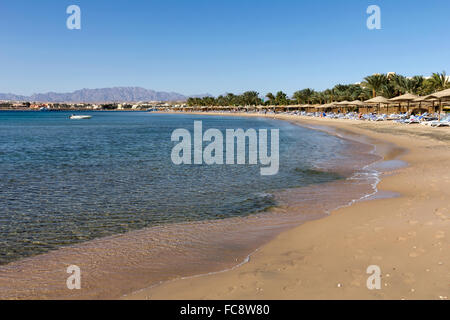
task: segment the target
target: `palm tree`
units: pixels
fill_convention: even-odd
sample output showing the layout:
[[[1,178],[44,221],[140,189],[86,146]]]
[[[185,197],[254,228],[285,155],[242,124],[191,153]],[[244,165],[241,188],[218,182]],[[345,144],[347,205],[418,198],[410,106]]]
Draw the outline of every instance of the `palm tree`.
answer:
[[[301,91],[297,91],[295,92],[294,92],[292,97],[296,102],[297,104],[301,104],[304,100],[303,101],[304,97]]]
[[[305,100],[307,100],[304,102],[311,104],[312,102],[312,97],[314,96],[315,92],[315,90],[308,88],[303,90],[305,96]]]
[[[377,96],[377,92],[381,91],[382,86],[386,84],[388,81],[386,74],[373,74],[375,75],[364,77],[365,82],[364,84],[372,90],[373,98]]]
[[[337,84],[333,89],[336,99],[337,100],[341,101],[350,99],[350,85]]]
[[[324,102],[333,102],[334,98],[334,90],[332,89],[327,89],[322,92],[322,97],[324,98]]]
[[[288,103],[287,98],[287,94],[282,91],[278,91],[276,95],[276,96],[275,100],[277,105],[287,105]]]
[[[391,83],[389,82],[382,85],[381,90],[383,94],[383,96],[389,99],[389,98],[393,98],[393,97],[397,96],[397,91],[396,93],[395,86]]]
[[[360,99],[365,93],[365,90],[359,85],[352,84],[354,85],[349,85],[348,93],[349,99],[347,99],[351,101]],[[369,99],[370,97],[370,91],[369,93]]]
[[[248,105],[258,105],[259,103],[259,93],[255,91],[247,91],[243,93],[241,97],[243,104]]]
[[[407,86],[408,92],[418,95],[421,91],[423,87],[424,83],[424,77],[422,76],[414,76],[413,78],[409,79],[408,78],[408,82]]]
[[[435,91],[438,91],[443,90],[449,87],[450,85],[448,78],[445,71],[441,72],[443,73],[433,73],[431,78],[431,82],[433,86]]]
[[[415,76],[411,78],[407,78],[403,76],[399,75],[395,75],[392,79],[392,83],[394,87],[398,92],[398,94],[403,94],[407,93],[418,94],[422,91],[424,83],[424,79],[423,76]]]
[[[313,89],[308,88],[294,92],[293,97],[296,100],[297,104],[307,103],[311,103],[311,99],[315,91]]]
[[[190,106],[194,106],[196,102],[195,98],[189,97],[187,100],[187,105]]]
[[[423,84],[419,92],[420,95],[425,96],[433,93],[438,90],[435,90],[435,86],[434,82],[432,78],[426,78],[425,80],[424,78]]]
[[[227,93],[225,97],[225,102],[227,106],[233,106],[235,104],[236,96],[232,93]]]
[[[408,88],[407,82],[408,84],[408,79],[404,76],[395,74],[395,75],[392,76],[389,81],[397,92],[397,95],[404,94],[408,91],[407,86]]]
[[[314,92],[312,96],[311,97],[311,102],[316,103],[322,104],[326,102],[327,98],[327,95],[323,92]]]
[[[269,104],[273,105],[275,100],[275,96],[270,92],[268,93],[267,93],[265,97],[269,99]]]
[[[358,100],[363,101],[370,99],[370,98],[372,94],[371,90],[367,88],[363,88],[358,96]]]
[[[216,99],[216,104],[219,106],[223,106],[227,105],[227,101],[225,97],[223,95],[219,95]]]

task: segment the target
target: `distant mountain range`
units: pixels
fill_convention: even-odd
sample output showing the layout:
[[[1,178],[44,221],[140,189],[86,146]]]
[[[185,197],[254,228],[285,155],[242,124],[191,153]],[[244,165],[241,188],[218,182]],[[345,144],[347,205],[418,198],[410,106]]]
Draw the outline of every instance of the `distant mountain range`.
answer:
[[[160,92],[139,87],[115,87],[111,88],[89,89],[83,89],[68,93],[55,93],[57,92],[39,93],[29,96],[17,95],[9,93],[6,94],[0,93],[0,100],[24,101],[37,102],[86,102],[90,103],[99,102],[127,102],[150,101],[182,101],[187,99],[187,96],[173,92]],[[200,97],[209,96],[209,94],[202,95],[196,95],[191,97]]]

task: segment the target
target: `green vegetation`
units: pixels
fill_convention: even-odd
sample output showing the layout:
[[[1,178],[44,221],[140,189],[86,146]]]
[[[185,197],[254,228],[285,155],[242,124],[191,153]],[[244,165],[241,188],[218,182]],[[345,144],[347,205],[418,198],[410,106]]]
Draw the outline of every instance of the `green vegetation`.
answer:
[[[249,106],[264,105],[286,105],[309,104],[321,104],[349,100],[347,101],[359,100],[363,101],[381,95],[387,98],[392,98],[401,94],[410,93],[418,95],[427,95],[445,89],[450,88],[450,83],[445,71],[441,73],[433,73],[431,77],[416,76],[409,78],[401,75],[393,74],[377,74],[365,77],[363,82],[359,84],[339,84],[330,89],[322,91],[318,91],[308,88],[297,91],[289,98],[286,93],[280,91],[275,94],[269,92],[265,96],[265,101],[260,97],[258,92],[254,91],[247,91],[240,95],[229,93],[217,97],[189,98],[186,103],[190,106],[240,106],[245,105]]]
[[[224,95],[221,95],[216,98],[212,97],[194,98],[188,98],[186,103],[190,106],[228,106],[251,105],[259,105],[263,104],[263,100],[259,97],[259,93],[255,91],[247,91],[240,95],[236,95],[231,93],[228,93]]]

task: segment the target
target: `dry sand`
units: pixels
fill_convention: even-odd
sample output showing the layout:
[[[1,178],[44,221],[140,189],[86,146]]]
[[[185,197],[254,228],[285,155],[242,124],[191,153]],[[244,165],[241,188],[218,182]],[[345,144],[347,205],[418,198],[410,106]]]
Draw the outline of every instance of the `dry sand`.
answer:
[[[309,222],[283,233],[252,255],[248,263],[236,269],[221,273],[171,281],[158,286],[140,291],[124,297],[130,299],[449,299],[450,292],[450,128],[430,128],[419,125],[401,125],[393,123],[305,118],[296,116],[280,115],[276,118],[316,125],[321,125],[372,138],[381,147],[386,140],[408,151],[399,157],[409,163],[408,167],[397,170],[395,174],[383,177],[378,190],[400,193],[399,197],[359,202],[349,207],[338,209],[326,218]],[[368,276],[365,271],[369,265],[377,265],[382,270],[381,290],[368,290],[366,284]]]

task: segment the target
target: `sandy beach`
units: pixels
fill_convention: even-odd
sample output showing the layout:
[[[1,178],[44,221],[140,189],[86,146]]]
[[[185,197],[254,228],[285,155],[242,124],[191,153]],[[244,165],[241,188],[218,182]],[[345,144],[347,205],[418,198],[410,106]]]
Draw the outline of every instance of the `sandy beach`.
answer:
[[[404,125],[388,122],[364,122],[348,120],[323,119],[284,115],[266,115],[269,117],[296,122],[313,127],[326,127],[332,132],[370,140],[385,160],[398,159],[408,162],[408,166],[397,170],[392,174],[384,175],[378,187],[378,191],[399,194],[395,197],[382,197],[371,200],[358,202],[351,206],[338,209],[325,218],[309,222],[279,235],[252,255],[249,262],[233,270],[214,274],[175,280],[125,296],[126,299],[438,299],[448,299],[450,295],[450,227],[450,130],[446,128],[431,128],[419,125]],[[381,268],[381,290],[369,290],[365,284],[369,275],[365,271],[372,264]],[[393,144],[399,148],[385,148]],[[262,116],[244,114],[246,116]]]

